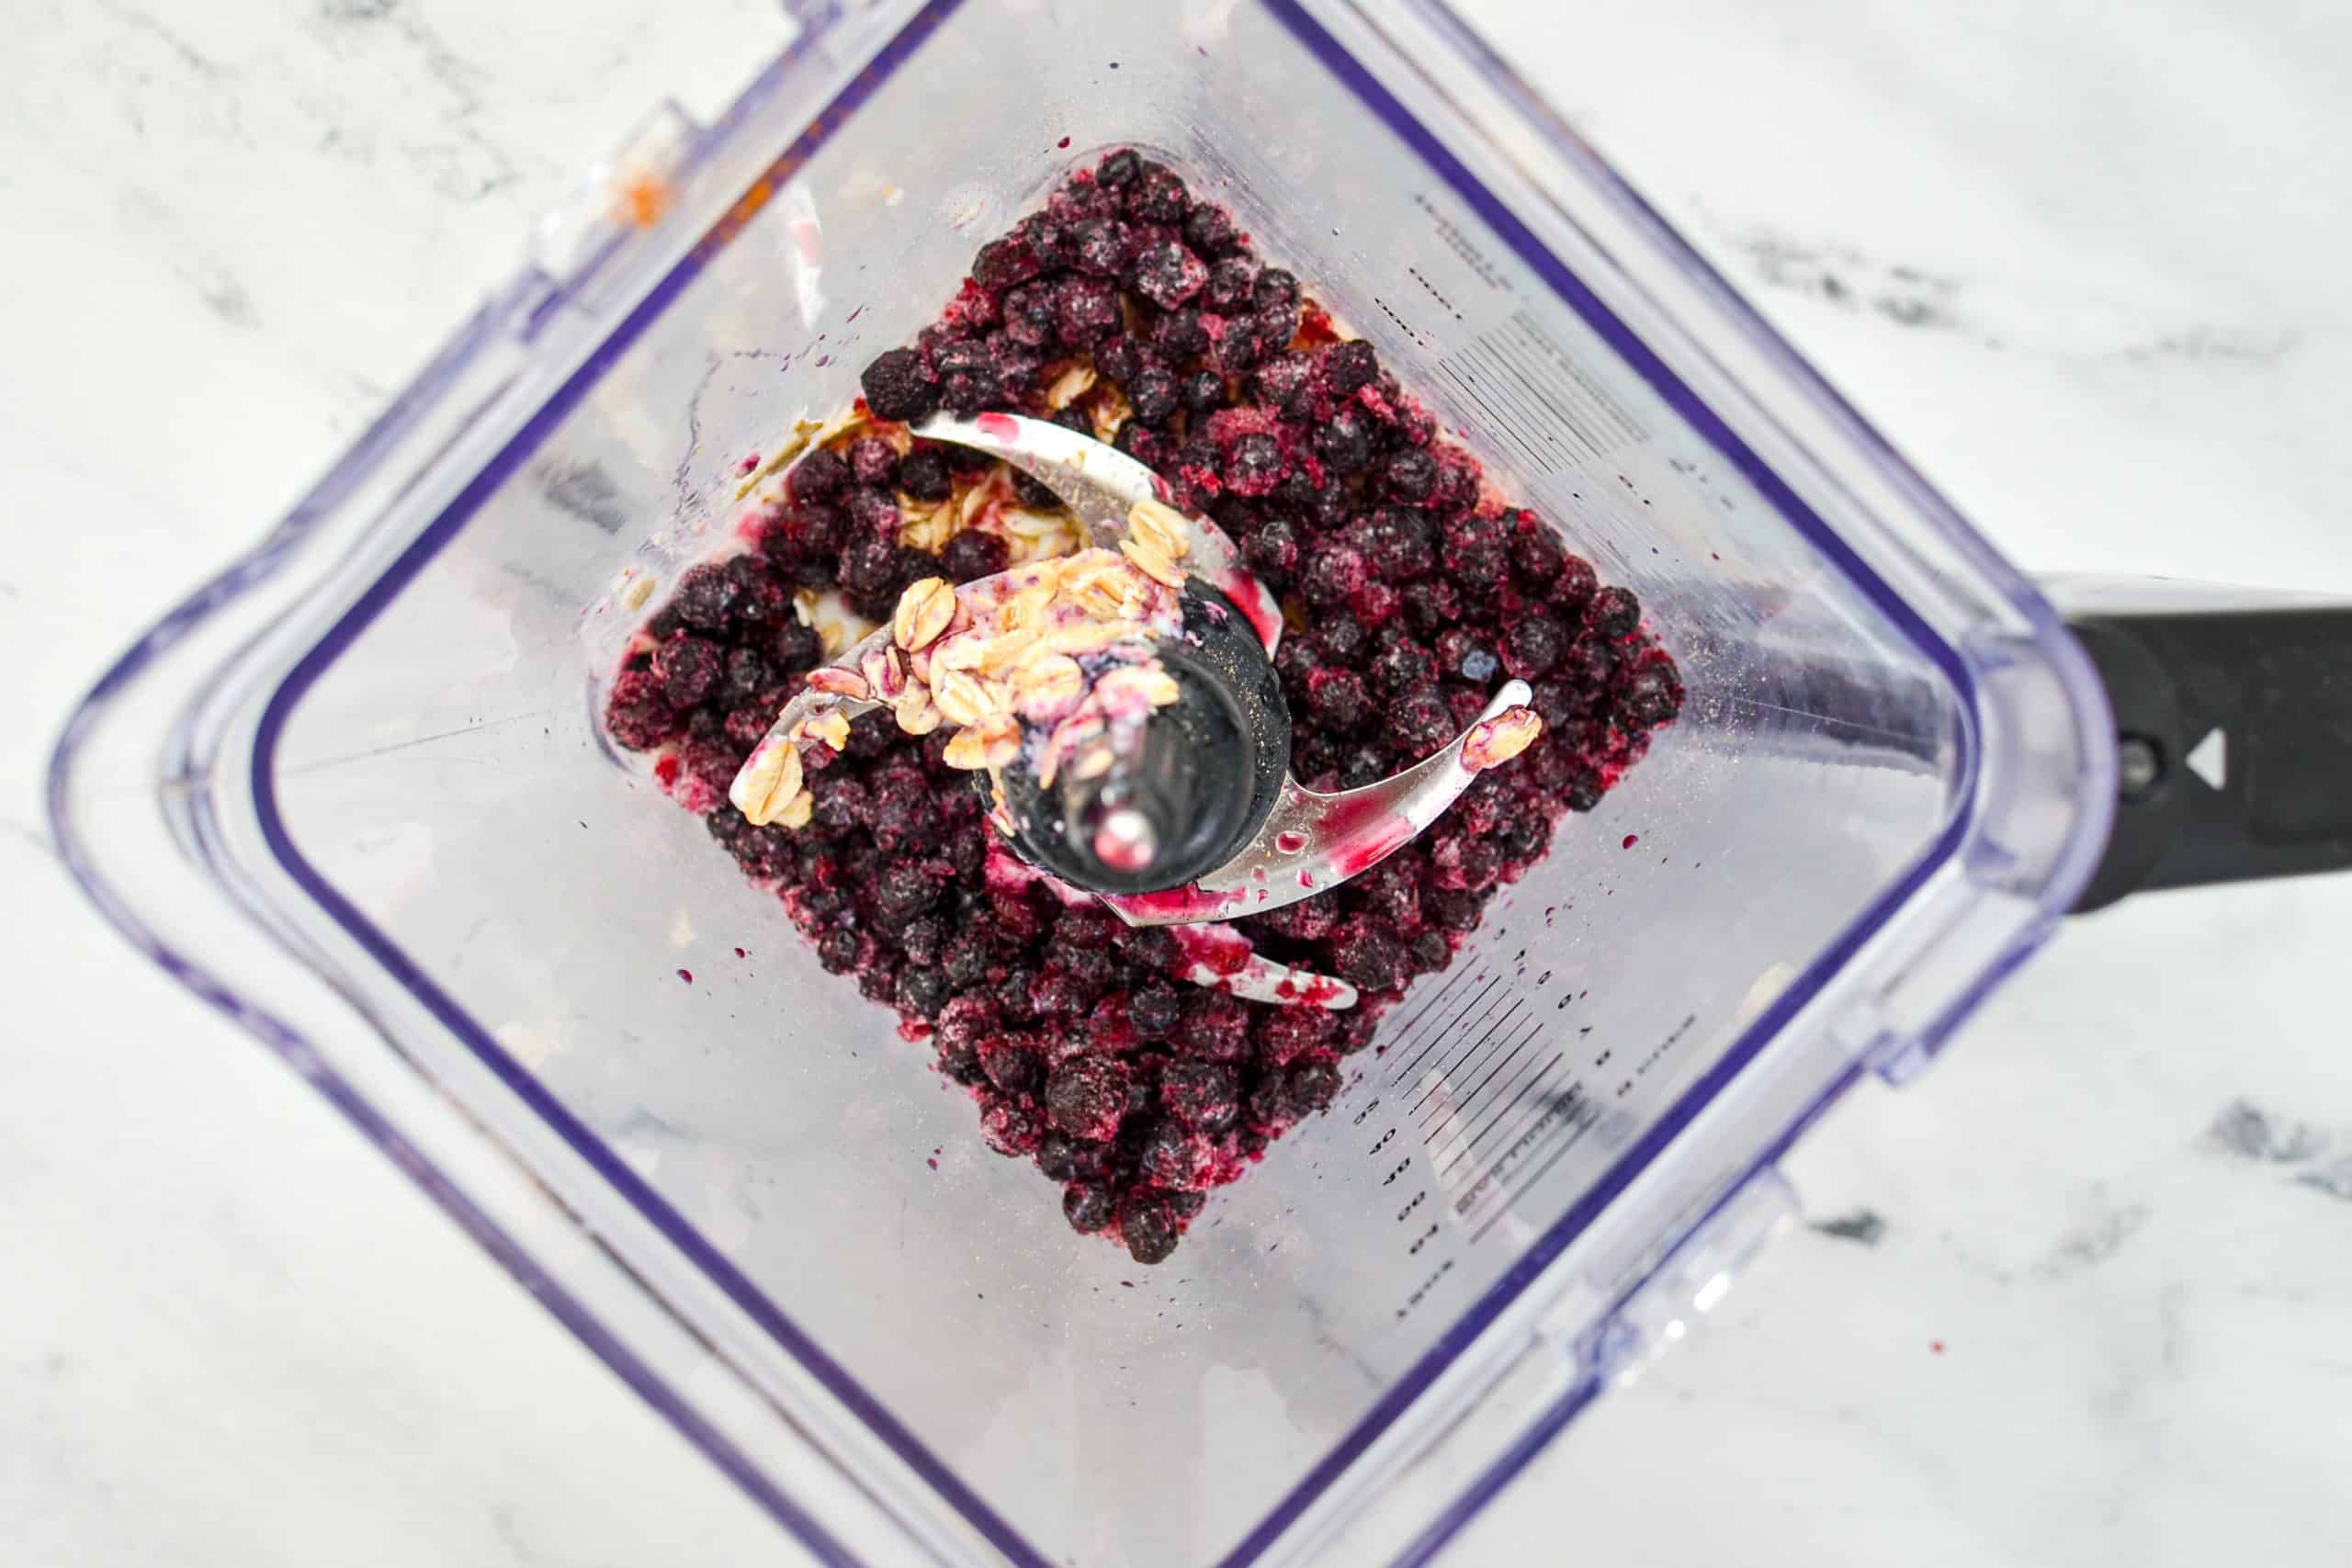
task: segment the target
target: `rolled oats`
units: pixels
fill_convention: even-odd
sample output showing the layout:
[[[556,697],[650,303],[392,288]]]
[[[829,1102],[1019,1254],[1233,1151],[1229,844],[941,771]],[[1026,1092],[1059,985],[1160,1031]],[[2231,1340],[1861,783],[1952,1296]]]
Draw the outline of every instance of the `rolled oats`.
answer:
[[[869,649],[861,659],[861,667],[871,700],[894,704],[906,691],[909,682],[909,667],[906,654],[897,646]]]
[[[976,627],[951,636],[927,649],[932,673],[932,682],[935,685],[942,671],[977,669],[988,640],[988,635]]]
[[[987,687],[970,674],[959,670],[944,670],[936,672],[931,690],[932,700],[947,721],[965,726],[976,724],[991,711],[994,705]]]
[[[864,700],[869,695],[869,679],[855,671],[836,666],[825,666],[810,671],[806,680],[809,690],[836,695],[854,700]]]
[[[1015,707],[1026,716],[1041,720],[1058,717],[1086,695],[1086,676],[1077,661],[1067,655],[1040,649],[1033,651],[1012,674],[1011,693]]]
[[[1059,412],[1087,393],[1097,383],[1097,373],[1091,367],[1081,364],[1073,366],[1058,376],[1046,392],[1046,404],[1050,411]]]
[[[762,827],[775,820],[801,788],[803,771],[797,750],[788,740],[764,741],[729,785],[729,798],[752,824]]]
[[[917,736],[926,735],[939,728],[944,717],[929,688],[910,683],[894,705],[894,718],[903,732]]]
[[[848,717],[836,708],[829,708],[807,716],[792,728],[787,739],[800,740],[821,741],[837,752],[845,750],[848,740],[850,725]]]
[[[1499,765],[1524,751],[1543,731],[1542,717],[1528,706],[1516,706],[1472,727],[1463,744],[1461,756],[1464,768],[1475,773]]]
[[[1174,679],[1162,669],[1147,665],[1131,665],[1107,672],[1096,682],[1095,694],[1107,713],[1118,717],[1121,708],[1132,709],[1136,704],[1148,710],[1170,705],[1181,699],[1181,690]]]
[[[1130,533],[1138,542],[1154,547],[1172,561],[1183,558],[1189,551],[1190,525],[1183,513],[1158,501],[1146,499],[1131,508],[1128,519]]]
[[[1120,551],[1146,575],[1169,587],[1181,589],[1185,581],[1184,575],[1165,552],[1133,536],[1120,541]]]
[[[1011,670],[1039,640],[1039,634],[1034,627],[1021,626],[997,633],[988,640],[982,649],[978,668],[984,674],[1000,675]]]
[[[935,642],[954,620],[957,608],[956,590],[944,578],[928,577],[912,583],[901,593],[891,622],[893,639],[901,649],[919,649]]]
[[[942,759],[949,766],[970,771],[1002,768],[1017,759],[1019,749],[1019,726],[1009,714],[996,713],[958,731],[943,750]]]

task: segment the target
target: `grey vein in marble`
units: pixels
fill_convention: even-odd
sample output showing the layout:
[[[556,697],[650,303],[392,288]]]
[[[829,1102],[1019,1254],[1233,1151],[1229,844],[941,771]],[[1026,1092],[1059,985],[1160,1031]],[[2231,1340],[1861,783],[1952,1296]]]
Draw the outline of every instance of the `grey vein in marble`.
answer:
[[[1817,1234],[1833,1238],[1855,1243],[1866,1247],[1876,1247],[1884,1237],[1889,1227],[1883,1216],[1874,1210],[1865,1207],[1808,1224],[1808,1228]]]
[[[621,502],[619,488],[601,464],[592,461],[555,462],[540,465],[536,474],[542,495],[557,509],[607,534],[616,534],[630,517]]]

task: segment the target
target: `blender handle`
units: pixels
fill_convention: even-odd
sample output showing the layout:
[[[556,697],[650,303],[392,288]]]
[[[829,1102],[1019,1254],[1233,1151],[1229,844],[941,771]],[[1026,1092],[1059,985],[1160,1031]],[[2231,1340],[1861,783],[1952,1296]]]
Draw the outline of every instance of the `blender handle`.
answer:
[[[2154,580],[2126,588],[2075,580],[2050,585],[2107,690],[2116,720],[2120,769],[2116,819],[2100,865],[2072,912],[2086,913],[2139,891],[2294,875],[2352,867],[2352,605]]]

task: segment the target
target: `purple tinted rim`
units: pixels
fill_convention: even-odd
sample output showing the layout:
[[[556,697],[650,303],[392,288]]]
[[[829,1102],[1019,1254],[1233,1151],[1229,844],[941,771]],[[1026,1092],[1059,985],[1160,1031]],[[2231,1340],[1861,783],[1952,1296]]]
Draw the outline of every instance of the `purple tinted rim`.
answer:
[[[267,762],[286,718],[305,688],[482,502],[493,473],[501,478],[695,275],[716,249],[697,246],[598,348],[559,394],[310,654],[271,701],[256,747],[254,784],[266,837],[295,878],[580,1152],[637,1202],[634,1179],[306,865],[278,821]],[[1266,0],[1270,10],[1475,209],[1718,450],[1740,470],[1969,696],[1974,684],[1959,657],[1779,481],[1347,53],[1293,0]],[[1238,1565],[1261,1551],[1591,1219],[1728,1080],[1965,836],[1965,819],[1955,820],[1914,871],[1874,904],[1639,1144],[1506,1275],[1225,1561]],[[514,1273],[534,1288],[580,1337],[828,1562],[853,1561],[642,1365],[342,1082],[322,1068],[300,1036],[241,1003],[115,914],[161,965],[285,1054],[302,1057],[307,1076]],[[876,1412],[876,1432],[926,1477],[1001,1549],[1022,1561],[1042,1561],[820,1353],[768,1303],[738,1277],[791,1351],[854,1410]],[[820,125],[865,98],[961,1],[931,0],[822,115]],[[119,686],[171,641],[168,623],[132,649],[100,682],[90,701]],[[692,1256],[710,1249],[650,1192],[649,1217]],[[52,761],[52,816],[63,829],[63,773],[72,734]],[[237,591],[227,578],[184,607],[192,621]],[[1514,1471],[1575,1413],[1571,1408],[1555,1417],[1510,1468]],[[113,913],[94,872],[76,862],[76,878]],[[1799,1129],[1848,1088],[1851,1077],[1834,1086],[1796,1125]],[[713,1255],[715,1279],[734,1296],[729,1267]],[[1495,1488],[1483,1483],[1462,1500],[1474,1511]],[[813,131],[794,145],[802,155],[823,139]],[[1457,1503],[1445,1535],[1468,1516]]]

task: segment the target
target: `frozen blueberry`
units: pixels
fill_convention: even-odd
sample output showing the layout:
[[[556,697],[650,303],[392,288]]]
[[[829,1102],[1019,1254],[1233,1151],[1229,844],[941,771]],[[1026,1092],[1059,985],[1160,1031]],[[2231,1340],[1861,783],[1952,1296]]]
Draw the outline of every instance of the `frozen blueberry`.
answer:
[[[1074,265],[1082,272],[1097,277],[1116,277],[1126,268],[1133,253],[1134,239],[1128,225],[1114,217],[1091,219],[1077,225],[1073,231]]]
[[[1093,351],[1096,368],[1104,376],[1124,386],[1131,382],[1148,365],[1155,362],[1154,357],[1145,344],[1131,336],[1123,334],[1111,337],[1097,345]]]
[[[1180,397],[1185,408],[1195,412],[1211,411],[1224,404],[1228,395],[1225,378],[1215,371],[1204,369],[1186,376],[1180,384]]]
[[[910,964],[899,972],[895,1000],[899,1007],[921,1016],[929,1017],[935,1015],[950,995],[948,982],[937,969],[920,967]]]
[[[662,682],[651,670],[624,671],[616,680],[605,704],[605,719],[606,728],[616,743],[632,750],[650,750],[678,732],[681,722],[662,694]]]
[[[1338,1069],[1328,1062],[1313,1061],[1297,1065],[1289,1070],[1286,1080],[1288,1098],[1303,1112],[1323,1110],[1336,1098],[1340,1085]]]
[[[1238,1118],[1239,1077],[1230,1066],[1203,1061],[1171,1062],[1160,1075],[1160,1100],[1170,1114],[1188,1126],[1210,1134],[1224,1132]]]
[[[1279,408],[1286,404],[1307,386],[1312,373],[1312,357],[1302,351],[1284,349],[1272,355],[1261,364],[1250,378],[1250,395],[1260,403]]]
[[[1569,631],[1549,615],[1525,614],[1507,624],[1504,631],[1502,655],[1504,666],[1513,677],[1531,680],[1550,671],[1559,661],[1572,641]]]
[[[1438,678],[1438,665],[1433,654],[1418,642],[1403,640],[1393,643],[1374,656],[1369,671],[1373,683],[1385,698],[1397,699],[1432,685]]]
[[[1163,1039],[1175,1030],[1181,1018],[1182,998],[1173,986],[1156,982],[1137,987],[1129,996],[1127,1013],[1130,1026],[1137,1036],[1144,1040]]]
[[[860,378],[868,406],[878,418],[911,422],[925,418],[938,407],[938,386],[915,351],[902,348],[887,351],[867,365]]]
[[[1436,462],[1428,452],[1417,447],[1409,447],[1393,454],[1386,459],[1383,476],[1386,493],[1408,503],[1417,503],[1428,499],[1436,482],[1438,470]]]
[[[1161,424],[1174,414],[1180,406],[1179,388],[1176,378],[1170,371],[1155,367],[1140,369],[1126,384],[1126,395],[1136,418],[1150,425]]]
[[[1361,621],[1347,612],[1334,611],[1322,616],[1313,634],[1313,647],[1329,662],[1340,665],[1354,665],[1363,658],[1370,646],[1370,640]]]
[[[1167,1259],[1175,1250],[1181,1235],[1177,1220],[1166,1199],[1154,1193],[1141,1192],[1129,1197],[1120,1209],[1119,1221],[1122,1236],[1136,1262],[1154,1266]]]
[[[1114,1058],[1082,1055],[1055,1067],[1046,1081],[1041,1100],[1053,1125],[1073,1137],[1099,1141],[1114,1136],[1126,1110],[1131,1077],[1125,1066]]]
[[[1272,492],[1283,475],[1284,462],[1277,438],[1268,434],[1255,434],[1243,436],[1236,442],[1224,462],[1222,477],[1227,487],[1239,496],[1261,496]]]
[[[1109,1226],[1117,1210],[1116,1197],[1110,1189],[1102,1185],[1072,1182],[1065,1189],[1063,1206],[1066,1220],[1073,1230],[1080,1234],[1095,1234]]]
[[[1384,932],[1363,926],[1342,933],[1330,949],[1332,966],[1340,977],[1367,992],[1393,989],[1404,983],[1405,954],[1402,944]]]
[[[971,271],[973,280],[990,292],[1000,294],[1038,276],[1045,265],[1035,248],[1025,236],[1014,232],[984,244],[975,258]]]
[[[1213,203],[1202,202],[1193,206],[1184,218],[1183,232],[1186,243],[1204,256],[1222,255],[1237,247],[1240,240],[1229,215]]]
[[[1374,382],[1379,375],[1377,357],[1371,345],[1360,339],[1332,344],[1324,350],[1321,360],[1322,374],[1334,394],[1344,398]]]
[[[981,1121],[982,1138],[993,1151],[1009,1157],[1023,1157],[1034,1152],[1042,1137],[1044,1130],[1039,1118],[1030,1109],[1012,1100],[997,1100],[984,1111]]]
[[[1326,606],[1340,604],[1365,581],[1366,567],[1362,554],[1351,546],[1334,540],[1317,544],[1310,551],[1301,575],[1301,591],[1310,604]]]
[[[1509,539],[1501,524],[1494,518],[1473,515],[1453,520],[1445,525],[1442,558],[1447,573],[1459,584],[1487,591],[1499,584],[1508,573],[1510,564]]]
[[[1069,348],[1087,348],[1116,332],[1120,324],[1120,310],[1116,290],[1107,279],[1072,276],[1057,284],[1053,294],[1056,331],[1059,343]]]
[[[1256,330],[1250,318],[1220,318],[1220,327],[1212,335],[1210,357],[1214,367],[1230,376],[1239,376],[1252,369],[1276,344],[1271,344]]]
[[[1189,359],[1209,349],[1211,339],[1198,310],[1185,309],[1171,310],[1162,315],[1154,327],[1152,341],[1155,347],[1175,362]]]
[[[967,582],[1004,571],[1009,561],[1009,543],[1002,536],[976,529],[965,529],[952,536],[941,554],[941,563],[954,581]]]
[[[1014,344],[1028,350],[1040,350],[1052,342],[1058,328],[1058,288],[1041,280],[1025,284],[1007,294],[1004,300],[1005,334]],[[1000,381],[1011,389],[1012,380],[1001,374]]]
[[[660,680],[662,698],[674,708],[689,708],[704,701],[718,684],[724,665],[719,645],[682,632],[661,645],[653,653],[652,671]]]
[[[794,618],[782,621],[775,629],[769,647],[781,669],[787,674],[797,673],[813,666],[821,654],[821,642],[814,629]]]
[[[1362,415],[1352,409],[1340,409],[1315,429],[1310,445],[1318,460],[1336,474],[1350,475],[1361,470],[1371,458],[1372,436]]]
[[[891,442],[879,436],[864,436],[852,442],[848,455],[848,467],[856,484],[865,487],[885,487],[894,482],[899,462],[897,450]]]
[[[1143,1175],[1159,1186],[1172,1190],[1197,1190],[1214,1183],[1215,1155],[1206,1138],[1171,1117],[1159,1122],[1144,1135],[1138,1152],[1138,1162]],[[1238,1101],[1231,1107],[1238,1120]]]
[[[741,583],[717,565],[706,563],[688,568],[680,578],[670,604],[684,626],[716,631],[725,626],[732,615],[741,593]]]
[[[1623,699],[1624,710],[1629,719],[1641,726],[1652,728],[1670,722],[1679,714],[1684,699],[1683,686],[1671,662],[1659,658],[1641,663],[1626,684]]]
[[[1204,308],[1228,316],[1247,310],[1258,273],[1257,267],[1245,256],[1230,256],[1216,262],[1211,268],[1203,297]]]
[[[1353,730],[1369,720],[1373,713],[1373,702],[1361,678],[1351,671],[1325,669],[1310,674],[1306,683],[1306,705],[1317,721],[1340,733]]]
[[[899,490],[916,500],[934,503],[946,499],[952,491],[952,480],[944,457],[934,448],[923,447],[911,452],[898,464],[896,481]]]
[[[1125,210],[1130,218],[1142,222],[1163,225],[1179,223],[1186,215],[1188,198],[1182,181],[1168,169],[1148,164],[1125,197]]]
[[[1602,636],[1615,640],[1629,637],[1639,627],[1641,611],[1638,599],[1625,588],[1612,586],[1600,590],[1592,600],[1589,614],[1589,623]]]
[[[1194,253],[1174,240],[1144,244],[1136,253],[1125,275],[1128,284],[1146,299],[1164,310],[1173,310],[1201,292],[1209,276],[1209,269]]]
[[[850,479],[849,467],[838,454],[829,448],[820,446],[804,456],[790,472],[787,488],[794,501],[820,501],[836,498],[846,489]]]
[[[1121,149],[1106,155],[1098,165],[1095,174],[1096,183],[1102,186],[1115,189],[1131,182],[1140,171],[1141,160],[1132,150]]]
[[[1268,519],[1243,539],[1241,548],[1245,562],[1254,572],[1285,581],[1297,565],[1300,551],[1295,527],[1285,518],[1275,516]]]
[[[1174,449],[1167,438],[1138,419],[1130,419],[1122,424],[1113,443],[1116,449],[1135,458],[1148,468],[1162,470],[1170,465],[1175,456]]]

